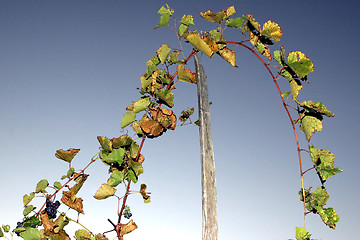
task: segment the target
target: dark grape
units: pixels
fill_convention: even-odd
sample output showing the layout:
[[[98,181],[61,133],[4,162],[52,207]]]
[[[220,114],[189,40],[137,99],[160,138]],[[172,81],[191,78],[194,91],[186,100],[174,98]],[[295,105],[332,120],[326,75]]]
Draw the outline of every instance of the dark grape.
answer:
[[[57,209],[60,205],[60,202],[58,201],[54,202],[54,203],[50,201],[51,200],[47,198],[46,201],[46,206],[45,211],[50,219],[56,218]]]

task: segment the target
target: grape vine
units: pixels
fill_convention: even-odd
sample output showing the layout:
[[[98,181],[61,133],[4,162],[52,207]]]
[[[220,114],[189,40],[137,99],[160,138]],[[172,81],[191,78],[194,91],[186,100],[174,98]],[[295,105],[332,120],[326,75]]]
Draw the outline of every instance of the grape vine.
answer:
[[[79,230],[75,232],[75,239],[104,240],[109,232],[115,232],[119,240],[136,229],[137,225],[132,218],[131,208],[126,201],[131,194],[139,194],[145,203],[149,203],[151,193],[147,191],[147,185],[143,183],[134,191],[133,184],[137,183],[144,170],[142,164],[145,159],[141,152],[146,139],[153,139],[161,136],[169,130],[174,130],[179,126],[196,123],[190,120],[195,108],[184,109],[178,118],[171,109],[174,105],[174,95],[172,91],[179,81],[196,84],[196,74],[185,66],[198,51],[211,58],[216,54],[233,66],[237,68],[235,51],[231,50],[232,44],[243,47],[256,57],[266,69],[275,85],[294,134],[298,156],[301,185],[299,196],[303,206],[304,226],[296,228],[295,239],[310,239],[311,235],[306,229],[306,217],[311,213],[319,215],[324,224],[334,229],[340,218],[334,209],[325,207],[329,196],[324,184],[328,179],[342,170],[334,167],[334,155],[327,149],[320,149],[310,144],[306,150],[300,146],[298,130],[302,130],[308,143],[313,134],[322,131],[323,117],[334,117],[333,113],[322,103],[309,100],[303,101],[297,100],[304,83],[309,83],[308,75],[313,71],[313,63],[305,54],[299,51],[286,52],[284,46],[279,46],[278,50],[272,51],[272,47],[281,40],[282,34],[280,26],[276,23],[269,20],[261,26],[251,14],[233,17],[237,13],[233,6],[218,12],[208,11],[200,13],[201,17],[216,27],[208,32],[189,30],[195,25],[193,15],[184,15],[179,22],[173,16],[174,10],[167,5],[159,8],[160,20],[155,29],[168,26],[174,31],[177,37],[180,49],[171,48],[168,44],[163,44],[156,50],[156,54],[147,61],[145,73],[140,77],[140,97],[126,107],[127,112],[123,116],[120,124],[122,129],[132,127],[133,136],[126,134],[112,138],[97,136],[101,149],[82,170],[77,171],[70,165],[80,149],[57,150],[55,156],[69,164],[68,172],[52,185],[44,179],[37,183],[35,191],[23,196],[24,217],[12,231],[10,225],[3,225],[0,229],[0,237],[11,238],[15,234],[25,239],[70,239],[64,228],[71,222],[80,226]],[[108,219],[110,230],[95,234],[77,220],[71,219],[66,212],[58,209],[67,207],[79,214],[84,214],[83,199],[77,195],[88,177],[85,171],[100,159],[109,170],[109,178],[96,191],[94,199],[101,200],[113,197],[118,198],[117,217],[116,221]],[[313,169],[320,179],[320,186],[314,190],[305,187],[304,175]],[[226,28],[236,28],[242,35],[242,41],[228,41],[225,37]],[[308,153],[308,158],[314,163],[312,168],[303,171],[303,152]],[[285,78],[289,83],[289,91],[282,92],[277,82]],[[38,209],[29,203],[36,197],[44,198],[44,204]],[[183,49],[183,44],[190,44],[194,48],[187,56]],[[125,192],[116,194],[122,184]],[[170,19],[174,19],[174,25],[169,25]]]

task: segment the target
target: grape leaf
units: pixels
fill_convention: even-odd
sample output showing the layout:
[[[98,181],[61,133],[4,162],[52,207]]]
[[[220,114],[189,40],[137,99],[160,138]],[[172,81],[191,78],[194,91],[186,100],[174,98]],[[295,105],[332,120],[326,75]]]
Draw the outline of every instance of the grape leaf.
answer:
[[[120,226],[121,231],[120,229],[120,234],[121,236],[129,233],[138,228],[134,221],[132,219],[126,224],[120,224],[121,228]]]
[[[161,101],[163,103],[167,106],[169,107],[173,107],[174,105],[174,101],[173,103],[174,96],[171,90],[159,89],[161,90],[156,90],[155,93],[156,95]]]
[[[121,164],[123,161],[125,153],[125,150],[123,148],[119,148],[117,149],[113,149],[113,151],[109,153],[101,154],[100,158],[101,156],[102,161],[108,164],[116,163]]]
[[[310,240],[311,234],[305,230],[306,229],[300,227],[296,227],[296,240]]]
[[[304,101],[301,104],[300,102],[300,106],[304,108],[309,112],[315,112],[321,115],[324,115],[328,117],[334,117],[335,115],[335,114],[328,110],[325,105],[320,102]]]
[[[131,145],[133,141],[130,136],[129,136],[126,134],[122,135],[120,137],[111,139],[112,145],[112,147],[116,149],[119,148],[129,146]]]
[[[215,39],[213,40],[217,42],[222,41],[226,41],[226,40],[222,35],[220,40],[220,32],[217,30],[211,30],[209,33],[212,39]],[[226,44],[217,44],[220,49],[224,49],[222,48],[226,47]]]
[[[28,205],[35,196],[35,193],[33,192],[31,192],[30,195],[25,194],[23,197],[23,202],[24,206]]]
[[[45,179],[41,180],[40,180],[37,184],[36,188],[35,193],[44,192],[46,192],[45,189],[48,185],[49,187],[49,184],[47,180]]]
[[[276,23],[269,20],[265,24],[264,22],[263,28],[261,32],[261,35],[263,35],[277,42],[279,42],[281,38],[282,34],[280,26]]]
[[[77,149],[71,148],[67,150],[66,151],[62,149],[57,150],[55,154],[56,157],[69,163],[71,162],[74,157],[80,150],[81,149]]]
[[[164,64],[166,59],[168,56],[171,50],[171,49],[167,44],[163,44],[156,52],[158,54],[158,58],[159,58],[161,63]]]
[[[61,182],[55,181],[53,185],[56,189],[60,189],[62,186],[62,184],[60,183]]]
[[[168,4],[166,4],[159,9],[158,13],[161,15],[159,24],[157,25],[155,29],[159,28],[163,26],[165,26],[169,24],[169,20],[172,15],[174,12],[174,10],[170,8]]]
[[[136,115],[134,112],[126,112],[123,116],[121,120],[121,128],[124,128],[135,121]]]
[[[152,119],[145,117],[147,118],[143,118],[140,122],[140,126],[144,133],[145,132],[148,136],[150,133],[150,137],[155,137],[159,136],[163,133],[164,129],[164,127],[160,125],[160,123]]]
[[[196,31],[192,31],[185,34],[185,38],[198,50],[204,53],[209,57],[211,58],[212,57],[214,53],[209,46],[204,40],[204,39],[200,37],[199,33],[195,32]]]
[[[27,227],[26,226],[25,231],[20,232],[20,235],[23,239],[28,240],[36,240],[41,239],[39,230],[35,228]]]
[[[76,240],[91,240],[92,238],[91,239],[91,234],[89,232],[84,229],[80,229],[75,232],[75,236]]]
[[[314,166],[319,176],[322,183],[323,183],[329,178],[339,172],[343,171],[338,168],[334,168],[334,164],[333,164],[335,159],[334,154],[333,154],[327,149],[319,149],[315,148],[312,144],[311,146],[310,144],[309,149],[310,156],[314,164]]]
[[[300,128],[305,134],[306,140],[309,142],[311,138],[313,133],[316,131],[320,132],[322,129],[322,121],[316,117],[305,115],[300,120],[301,123]]]
[[[2,225],[2,230],[3,228],[4,232],[7,232],[5,233],[9,232],[11,227],[9,226],[11,225]],[[0,229],[1,229],[1,228],[0,227]]]
[[[170,65],[177,63],[179,63],[182,61],[179,61],[178,56],[180,52],[176,50],[174,51],[169,55],[168,60],[167,60]]]
[[[185,69],[184,65],[180,64],[177,67],[177,72],[178,72],[177,76],[180,81],[184,81],[185,82],[197,84],[196,76],[197,75],[188,69]]]
[[[34,210],[36,208],[32,205],[29,205],[25,207],[23,211],[23,215],[26,216]]]
[[[94,198],[98,200],[105,199],[114,195],[116,191],[116,189],[108,184],[102,184],[100,188],[97,191],[94,196]]]
[[[136,176],[138,176],[143,173],[144,170],[143,169],[142,165],[138,162],[132,162],[131,165],[131,167],[134,172]]]
[[[236,62],[236,58],[235,53],[234,51],[229,49],[226,47],[222,48],[219,52],[220,56],[233,66],[236,67],[237,67]]]
[[[226,26],[230,27],[241,28],[242,28],[243,24],[245,20],[245,18],[243,17],[239,17],[232,19],[230,18],[226,20]]]
[[[87,179],[89,175],[87,174],[81,174],[78,176],[73,180],[77,183],[74,186],[70,188],[70,191],[74,193],[75,194],[77,194],[83,185],[84,183]]]
[[[335,230],[336,224],[340,219],[341,218],[337,215],[335,210],[332,209],[334,208],[322,208],[324,209],[320,209],[318,213],[325,224],[329,227]]]
[[[152,200],[150,200],[150,196],[148,195],[147,195],[146,191],[147,187],[146,184],[141,184],[140,188],[140,192],[144,200],[144,203],[148,203]]]
[[[228,7],[227,10],[221,10],[220,12],[214,13],[213,11],[209,10],[203,13],[204,12],[200,12],[200,15],[206,20],[210,22],[213,22],[221,24],[225,19],[232,15],[236,13],[234,6],[230,6],[232,7]]]
[[[112,150],[112,144],[111,140],[110,140],[106,137],[102,136],[98,136],[97,138],[103,150],[108,151],[106,152],[111,152]]]
[[[148,108],[150,104],[150,98],[148,97],[142,97],[144,98],[139,98],[139,100],[133,104],[134,108],[133,106],[133,112],[136,113],[140,112]]]
[[[157,107],[159,108],[154,108],[150,109],[150,112],[154,120],[158,121],[163,127],[167,129],[174,130],[176,126],[176,122],[177,120],[175,114],[171,110],[163,108],[161,108]]]
[[[83,207],[83,202],[82,204],[83,199],[81,198],[77,198],[74,192],[70,191],[63,191],[63,194],[61,200],[64,204],[75,210],[80,213],[84,214]]]
[[[118,170],[114,170],[107,181],[108,185],[112,186],[110,187],[115,187],[123,181],[124,177],[124,176],[123,172],[122,172]]]
[[[138,179],[135,173],[132,169],[129,169],[127,172],[127,176],[125,177],[129,180],[133,181],[135,184],[138,180]]]
[[[144,134],[144,133],[141,128],[138,122],[135,122],[131,125],[133,129],[139,137],[143,136]]]
[[[308,58],[307,58],[305,54],[299,51],[294,51],[296,52],[290,52],[288,56],[287,63],[287,64],[296,74],[298,78],[303,78],[311,72],[313,72],[313,65],[312,61]]]

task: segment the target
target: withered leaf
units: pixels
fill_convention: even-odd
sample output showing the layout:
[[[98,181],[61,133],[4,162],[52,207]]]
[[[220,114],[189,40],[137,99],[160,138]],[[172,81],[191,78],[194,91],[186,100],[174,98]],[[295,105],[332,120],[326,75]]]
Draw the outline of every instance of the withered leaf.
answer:
[[[70,163],[74,157],[80,150],[81,149],[77,149],[71,148],[67,150],[60,149],[56,151],[55,156],[60,159]]]
[[[84,214],[83,207],[83,202],[82,204],[83,199],[81,198],[77,198],[73,192],[71,191],[63,191],[63,195],[61,199],[62,202],[66,205],[80,213]]]
[[[147,117],[141,120],[143,121],[140,122],[140,126],[142,129],[146,134],[150,134],[155,137],[159,136],[163,133],[164,129],[164,127],[158,122],[154,120]]]
[[[120,234],[121,236],[129,233],[138,228],[134,221],[132,219],[126,224],[119,224],[121,225]]]

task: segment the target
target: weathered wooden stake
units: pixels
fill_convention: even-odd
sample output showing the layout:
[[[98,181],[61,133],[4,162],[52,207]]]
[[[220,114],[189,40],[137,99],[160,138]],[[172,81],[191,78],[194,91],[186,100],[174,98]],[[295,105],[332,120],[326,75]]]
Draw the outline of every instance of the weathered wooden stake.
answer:
[[[199,118],[200,129],[199,127],[200,139],[201,163],[202,193],[202,210],[203,214],[202,219],[202,240],[218,240],[217,207],[217,195],[216,184],[215,167],[213,145],[210,126],[210,116],[208,96],[208,90],[205,72],[197,55],[194,56],[197,84],[198,100]]]

